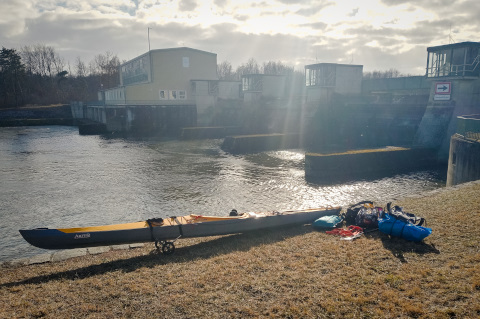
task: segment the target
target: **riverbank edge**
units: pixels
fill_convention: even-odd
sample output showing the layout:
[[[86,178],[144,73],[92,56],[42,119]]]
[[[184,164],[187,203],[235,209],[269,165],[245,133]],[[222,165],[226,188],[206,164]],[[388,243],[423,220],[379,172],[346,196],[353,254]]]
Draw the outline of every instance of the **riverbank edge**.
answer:
[[[139,243],[137,244],[132,244],[118,245],[95,247],[86,248],[82,248],[67,250],[61,250],[50,253],[45,253],[23,258],[14,259],[0,262],[0,268],[5,268],[22,266],[52,262],[62,261],[70,259],[75,257],[79,257],[89,255],[95,255],[104,253],[115,250],[124,250],[140,248],[144,247],[144,243]]]
[[[68,250],[62,250],[49,253],[41,254],[23,258],[9,260],[0,262],[0,268],[19,267],[29,265],[61,261],[76,257],[81,257],[81,256],[102,254],[114,250],[125,250],[145,247],[145,244],[140,243],[138,244],[132,244],[84,248]],[[462,197],[461,189],[476,185],[480,185],[480,180],[473,181],[449,187],[445,187],[406,196],[399,198],[392,198],[391,201],[396,202],[404,201],[410,199],[415,199],[432,197],[447,192],[457,192],[458,197]],[[436,209],[443,209],[440,202]]]

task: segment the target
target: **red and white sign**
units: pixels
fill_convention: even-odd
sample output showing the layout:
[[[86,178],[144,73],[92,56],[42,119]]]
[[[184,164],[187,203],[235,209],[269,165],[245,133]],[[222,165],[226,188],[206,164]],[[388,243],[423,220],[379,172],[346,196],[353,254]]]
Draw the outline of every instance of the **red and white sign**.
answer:
[[[437,82],[435,88],[435,94],[447,94],[445,95],[451,94],[451,82]]]

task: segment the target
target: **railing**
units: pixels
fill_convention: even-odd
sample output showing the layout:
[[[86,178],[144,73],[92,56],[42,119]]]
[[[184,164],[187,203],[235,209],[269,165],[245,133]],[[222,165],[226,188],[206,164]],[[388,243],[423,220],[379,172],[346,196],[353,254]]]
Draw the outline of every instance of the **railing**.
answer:
[[[475,71],[480,63],[480,55],[478,55],[472,62],[471,64],[467,64],[453,65],[451,66],[450,75],[457,75],[455,76],[462,75],[466,75],[467,72],[472,74],[473,76]]]
[[[480,141],[480,133],[478,132],[466,132],[465,135],[466,138],[478,141]]]

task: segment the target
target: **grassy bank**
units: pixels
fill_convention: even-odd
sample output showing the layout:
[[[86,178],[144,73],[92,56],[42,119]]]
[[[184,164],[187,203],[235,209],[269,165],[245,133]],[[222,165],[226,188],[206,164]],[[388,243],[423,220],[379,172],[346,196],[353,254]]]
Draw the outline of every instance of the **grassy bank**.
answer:
[[[141,318],[244,318],[253,317],[320,318],[395,318],[402,317],[425,318],[475,318],[480,316],[480,183],[475,183],[395,202],[409,211],[426,218],[434,233],[422,243],[407,242],[400,239],[390,239],[378,232],[372,232],[352,242],[341,241],[337,237],[314,231],[308,226],[304,226],[266,231],[255,234],[245,234],[178,241],[176,253],[171,256],[153,254],[153,244],[137,249],[80,257],[61,262],[2,269],[0,273],[0,318],[43,317],[54,318],[77,317],[108,318],[130,317]]]

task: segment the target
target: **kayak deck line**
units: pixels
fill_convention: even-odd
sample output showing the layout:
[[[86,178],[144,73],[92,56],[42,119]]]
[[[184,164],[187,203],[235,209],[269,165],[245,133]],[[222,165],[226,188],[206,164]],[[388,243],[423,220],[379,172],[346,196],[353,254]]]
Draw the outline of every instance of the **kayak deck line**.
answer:
[[[194,214],[184,216],[164,218],[161,224],[155,222],[151,225],[159,227],[164,226],[182,225],[186,224],[206,222],[248,218],[257,217],[272,216],[278,214],[284,214],[304,212],[315,211],[319,209],[307,209],[300,211],[289,210],[281,213],[277,212],[249,213],[244,213],[238,216],[209,216]],[[139,221],[139,222],[94,226],[67,228],[59,228],[58,230],[64,233],[75,233],[92,232],[105,231],[126,230],[133,229],[148,228],[149,226],[147,221]],[[329,207],[325,209],[331,208]]]
[[[156,227],[179,225],[195,223],[217,221],[235,219],[241,219],[249,217],[247,216],[230,216],[226,217],[208,216],[198,215],[192,214],[190,215],[163,219],[163,222],[161,224],[157,222],[153,222],[152,225]],[[62,228],[56,229],[64,233],[73,233],[94,232],[105,231],[126,230],[133,229],[148,228],[149,226],[147,221],[140,221],[138,222],[118,224],[95,226],[80,227],[70,228]]]

